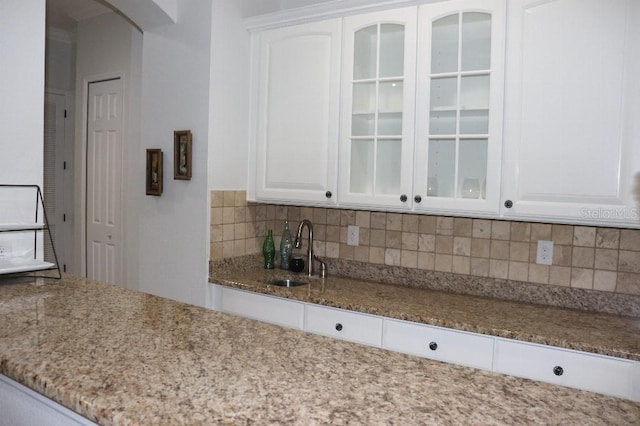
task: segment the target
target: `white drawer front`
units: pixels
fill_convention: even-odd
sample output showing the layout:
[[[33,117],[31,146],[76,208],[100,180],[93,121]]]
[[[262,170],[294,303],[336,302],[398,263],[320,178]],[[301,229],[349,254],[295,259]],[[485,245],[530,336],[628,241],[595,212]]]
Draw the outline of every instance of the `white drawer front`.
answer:
[[[221,307],[222,312],[231,313],[241,316],[266,322],[302,330],[303,326],[304,310],[304,305],[300,302],[292,301],[280,298],[248,292],[227,288],[222,288]]]
[[[470,366],[491,371],[492,363],[494,338],[468,333],[449,330],[438,327],[387,319],[384,326],[383,341],[383,347],[387,349],[437,360]]]
[[[588,354],[557,348],[546,347],[539,345],[497,339],[496,344],[494,369],[498,372],[596,392],[624,398],[631,398],[632,380],[634,368],[634,362],[615,358]]]
[[[369,345],[373,346],[380,347],[381,343],[382,329],[382,318],[364,314],[354,313],[342,310],[321,307],[313,305],[307,305],[305,310],[306,316],[306,331],[314,333]]]

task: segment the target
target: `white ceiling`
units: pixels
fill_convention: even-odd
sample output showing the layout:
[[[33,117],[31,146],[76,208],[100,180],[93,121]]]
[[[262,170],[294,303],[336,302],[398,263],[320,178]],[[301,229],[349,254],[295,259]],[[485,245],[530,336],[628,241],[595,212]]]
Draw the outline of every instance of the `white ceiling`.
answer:
[[[47,26],[69,31],[74,31],[77,22],[86,19],[94,17],[112,11],[111,6],[100,0],[47,0]]]
[[[67,32],[74,33],[76,28],[77,22],[116,10],[111,5],[102,0],[46,0],[47,22],[47,27],[53,27]],[[242,2],[245,16],[250,16],[268,13],[294,8],[313,5],[330,2],[344,1],[346,0],[237,0]]]

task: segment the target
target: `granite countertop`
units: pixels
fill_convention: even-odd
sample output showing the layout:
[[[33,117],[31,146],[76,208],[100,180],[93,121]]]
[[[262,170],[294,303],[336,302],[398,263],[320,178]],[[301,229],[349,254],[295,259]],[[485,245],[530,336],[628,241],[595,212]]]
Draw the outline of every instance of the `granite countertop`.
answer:
[[[108,425],[171,424],[479,424],[639,424],[640,403],[400,354],[275,326],[67,275],[60,281],[0,283],[0,372],[98,423]]]
[[[501,337],[635,360],[640,360],[640,317],[624,316],[571,309],[440,291],[340,277],[330,276],[324,279],[312,278],[310,285],[289,288],[266,284],[268,280],[279,277],[296,277],[303,280],[308,278],[303,274],[295,274],[277,269],[271,270],[249,267],[241,270],[225,269],[212,271],[211,282],[227,286],[328,306],[404,320]]]

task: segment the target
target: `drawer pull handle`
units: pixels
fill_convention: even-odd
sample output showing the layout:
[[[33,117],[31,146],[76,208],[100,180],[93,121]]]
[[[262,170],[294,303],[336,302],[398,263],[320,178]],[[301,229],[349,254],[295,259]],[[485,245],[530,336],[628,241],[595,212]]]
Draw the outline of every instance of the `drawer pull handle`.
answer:
[[[343,327],[344,326],[340,323],[336,323],[335,328],[338,331],[342,331]]]
[[[437,350],[438,346],[438,344],[437,343],[432,341],[432,342],[429,343],[429,349],[433,351]]]
[[[563,368],[560,366],[555,366],[553,369],[553,371],[554,375],[558,376],[562,376],[564,372]]]
[[[332,192],[330,191],[326,191],[325,196],[328,200],[329,199],[332,197]]]

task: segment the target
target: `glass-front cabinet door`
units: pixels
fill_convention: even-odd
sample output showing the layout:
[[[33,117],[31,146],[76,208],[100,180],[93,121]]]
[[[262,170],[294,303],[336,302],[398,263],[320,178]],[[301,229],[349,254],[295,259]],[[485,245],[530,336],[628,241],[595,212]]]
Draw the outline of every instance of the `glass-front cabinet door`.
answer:
[[[415,84],[415,63],[417,8],[412,7],[344,18],[343,42],[342,105],[340,160],[340,202],[348,204],[392,206],[398,208],[411,208],[411,196],[413,173],[413,151]]]
[[[505,6],[503,0],[466,0],[440,3],[419,7],[417,127],[414,196],[414,209],[443,210],[497,213],[499,209],[503,87]]]

